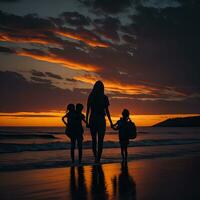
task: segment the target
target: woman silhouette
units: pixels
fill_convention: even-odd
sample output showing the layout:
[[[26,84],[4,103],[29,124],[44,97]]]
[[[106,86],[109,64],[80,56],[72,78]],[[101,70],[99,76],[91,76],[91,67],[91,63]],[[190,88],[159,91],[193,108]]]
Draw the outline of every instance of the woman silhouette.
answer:
[[[101,81],[97,81],[94,85],[94,86],[88,98],[87,105],[86,119],[87,123],[89,117],[89,125],[92,138],[92,148],[95,159],[95,162],[99,162],[101,158],[103,146],[103,142],[106,128],[105,114],[108,117],[111,127],[113,126],[108,107],[109,106],[109,102],[108,98],[104,93],[104,86],[102,82]],[[97,136],[98,138],[98,146],[97,143]]]

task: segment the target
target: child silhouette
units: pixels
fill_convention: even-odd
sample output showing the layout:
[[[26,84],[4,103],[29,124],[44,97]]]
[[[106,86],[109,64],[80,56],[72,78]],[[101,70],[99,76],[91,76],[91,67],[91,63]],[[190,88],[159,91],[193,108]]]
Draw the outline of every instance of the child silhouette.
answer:
[[[62,118],[62,120],[66,127],[65,132],[66,135],[70,138],[71,142],[71,159],[73,163],[74,161],[74,152],[73,137],[72,137],[74,132],[75,122],[76,115],[75,106],[74,104],[68,104],[67,107],[66,113]]]
[[[73,137],[72,135],[73,140],[72,138],[72,142],[74,146],[75,149],[76,142],[77,142],[79,153],[79,163],[81,163],[82,159],[82,148],[83,136],[84,130],[82,125],[82,121],[86,123],[87,126],[87,123],[85,119],[85,115],[82,113],[83,107],[83,105],[79,103],[77,104],[76,105],[76,110],[75,125],[74,123],[75,127],[74,129],[75,129]]]
[[[129,142],[129,135],[127,130],[127,126],[130,121],[131,121],[129,117],[129,110],[125,109],[122,112],[122,117],[117,121],[118,122],[114,124],[113,127],[114,130],[119,130],[119,141],[121,149],[121,153],[122,159],[123,161],[127,161],[128,152],[127,150]]]
[[[71,142],[71,159],[73,164],[74,162],[74,152],[76,147],[76,143],[77,143],[79,155],[79,163],[81,163],[82,159],[82,148],[83,136],[84,130],[82,125],[82,121],[86,122],[84,114],[82,114],[83,106],[82,104],[77,104],[76,106],[76,110],[74,104],[69,104],[67,107],[67,111],[68,111],[65,116],[62,117],[62,120],[66,126],[66,132],[65,130],[66,135],[70,138]],[[67,122],[66,123],[65,118],[67,118]]]

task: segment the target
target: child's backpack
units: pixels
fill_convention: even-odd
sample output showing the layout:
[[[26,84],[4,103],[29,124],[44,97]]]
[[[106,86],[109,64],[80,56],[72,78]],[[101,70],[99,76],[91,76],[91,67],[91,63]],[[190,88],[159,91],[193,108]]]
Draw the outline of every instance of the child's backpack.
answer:
[[[135,125],[134,122],[133,122],[130,120],[127,122],[126,129],[129,139],[135,139],[137,136],[137,130]]]

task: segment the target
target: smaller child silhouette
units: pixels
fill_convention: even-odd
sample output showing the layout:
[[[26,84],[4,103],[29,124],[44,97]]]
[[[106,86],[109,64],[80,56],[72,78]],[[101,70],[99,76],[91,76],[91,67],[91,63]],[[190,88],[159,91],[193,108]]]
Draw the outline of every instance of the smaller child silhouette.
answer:
[[[67,107],[66,113],[62,118],[63,123],[66,125],[65,134],[70,138],[71,142],[71,159],[73,163],[74,161],[74,144],[73,137],[72,137],[74,133],[74,129],[75,125],[76,117],[75,105],[73,104],[68,104]],[[68,120],[65,120],[66,119]]]
[[[76,105],[76,114],[74,128],[74,133],[72,137],[72,142],[74,146],[75,149],[76,141],[77,141],[78,148],[79,152],[79,163],[81,163],[82,159],[82,146],[83,136],[84,130],[82,124],[82,120],[87,126],[87,122],[86,122],[84,114],[82,113],[83,107],[83,105],[79,103],[77,104]]]
[[[67,106],[66,113],[62,118],[63,123],[66,125],[65,133],[70,139],[73,130],[72,130],[74,126],[75,116],[75,105],[73,104],[68,104]],[[68,120],[66,121],[65,122],[65,117]]]
[[[123,161],[127,161],[128,153],[127,149],[129,142],[129,136],[127,130],[126,132],[127,123],[128,125],[129,121],[131,121],[129,117],[129,110],[125,109],[122,112],[122,117],[113,125],[113,129],[115,130],[119,130],[119,141],[121,149],[121,153],[122,159]]]

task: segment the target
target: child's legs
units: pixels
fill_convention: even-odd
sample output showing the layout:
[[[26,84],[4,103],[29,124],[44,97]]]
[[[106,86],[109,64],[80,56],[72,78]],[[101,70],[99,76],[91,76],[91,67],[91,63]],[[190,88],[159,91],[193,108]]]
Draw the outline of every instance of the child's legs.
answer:
[[[129,142],[128,139],[126,142],[125,140],[124,146],[125,160],[127,160],[128,154],[128,149],[127,151]]]
[[[76,143],[76,139],[75,138],[71,138],[71,159],[73,163],[74,161],[74,152]]]
[[[78,138],[77,141],[78,148],[79,154],[79,162],[83,161],[82,160],[82,143],[83,139],[82,138]]]
[[[125,158],[126,161],[127,159],[128,153],[127,148],[127,144],[124,148]]]
[[[120,144],[121,150],[121,154],[123,161],[124,159],[124,149],[123,144]]]

